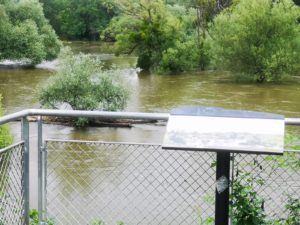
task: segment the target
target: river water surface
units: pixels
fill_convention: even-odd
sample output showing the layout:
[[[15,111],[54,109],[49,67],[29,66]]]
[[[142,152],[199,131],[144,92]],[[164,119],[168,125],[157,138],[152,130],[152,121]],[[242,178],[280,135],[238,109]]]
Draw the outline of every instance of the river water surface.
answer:
[[[215,106],[228,108],[269,112],[282,114],[287,117],[300,117],[300,79],[296,77],[289,81],[279,84],[258,85],[254,84],[239,84],[232,82],[228,73],[212,71],[201,71],[191,72],[179,75],[159,75],[140,72],[135,68],[136,58],[125,56],[116,57],[109,53],[105,53],[109,48],[104,48],[96,43],[75,42],[77,43],[67,43],[76,52],[81,52],[100,55],[106,68],[115,65],[121,68],[121,72],[131,91],[131,96],[126,111],[137,112],[168,112],[173,108],[187,105],[202,106]],[[40,108],[36,95],[39,89],[46,84],[49,77],[53,76],[57,61],[44,63],[33,69],[0,69],[0,93],[3,97],[3,103],[6,113],[10,113],[22,110],[28,108]],[[54,139],[73,139],[115,141],[128,142],[161,143],[165,129],[164,124],[142,124],[127,128],[91,128],[79,129],[71,127],[58,125],[44,125],[44,137]],[[36,185],[36,177],[37,159],[35,152],[36,138],[37,134],[35,124],[31,124],[32,151],[31,158],[31,170],[34,174],[31,178],[31,183]],[[20,128],[18,123],[10,123],[16,140],[20,138]],[[36,207],[36,186],[34,185],[31,195],[32,206]]]

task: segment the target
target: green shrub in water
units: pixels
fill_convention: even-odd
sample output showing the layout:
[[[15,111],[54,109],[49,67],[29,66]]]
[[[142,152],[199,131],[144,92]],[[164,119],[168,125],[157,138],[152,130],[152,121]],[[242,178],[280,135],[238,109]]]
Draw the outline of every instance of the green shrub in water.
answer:
[[[50,81],[49,85],[41,90],[39,96],[39,100],[42,106],[50,108],[58,108],[63,104],[67,104],[74,110],[93,110],[112,111],[123,110],[126,106],[129,95],[128,91],[124,84],[118,75],[116,70],[103,70],[101,61],[95,56],[80,54],[75,56],[68,47],[61,52],[59,59],[60,61],[59,68],[56,75]],[[79,119],[76,125],[83,125],[88,121],[85,119]]]

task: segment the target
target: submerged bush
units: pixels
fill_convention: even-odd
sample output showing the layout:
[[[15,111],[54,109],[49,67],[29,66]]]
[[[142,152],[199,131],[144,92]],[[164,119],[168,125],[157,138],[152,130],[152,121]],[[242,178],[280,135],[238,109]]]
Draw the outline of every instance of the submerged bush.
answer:
[[[240,0],[215,18],[211,33],[212,39],[211,43],[212,53],[216,66],[222,69],[227,69],[238,75],[244,75],[257,82],[263,82],[280,81],[283,75],[293,72],[299,62],[300,56],[300,27],[297,20],[300,14],[300,9],[290,0],[272,1],[274,0]]]
[[[164,73],[178,73],[200,67],[204,69],[207,65],[209,61],[206,46],[202,46],[201,50],[195,40],[189,40],[184,42],[176,41],[175,46],[169,48],[163,52],[162,57],[161,64],[160,62],[159,69]]]
[[[52,108],[59,108],[63,105],[66,105],[70,107],[74,110],[94,110],[113,111],[122,110],[125,108],[129,96],[128,91],[117,74],[117,70],[103,70],[101,62],[98,58],[90,55],[78,54],[80,55],[74,55],[68,47],[62,51],[59,58],[60,64],[56,75],[50,81],[49,85],[41,90],[39,96],[39,100],[42,106]]]

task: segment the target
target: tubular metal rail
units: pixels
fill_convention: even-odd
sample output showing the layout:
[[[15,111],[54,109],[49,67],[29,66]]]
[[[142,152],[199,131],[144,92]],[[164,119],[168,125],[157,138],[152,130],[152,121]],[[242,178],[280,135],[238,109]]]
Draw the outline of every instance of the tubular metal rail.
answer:
[[[192,152],[177,150],[162,150],[160,145],[129,143],[119,143],[88,141],[56,140],[43,140],[42,116],[63,117],[83,117],[114,120],[121,119],[167,121],[170,115],[166,113],[103,112],[97,111],[76,111],[30,109],[0,117],[0,125],[21,119],[22,141],[0,151],[0,225],[13,224],[29,224],[29,127],[28,116],[38,116],[38,201],[39,223],[44,224],[52,217],[57,224],[103,224],[113,224],[117,223],[130,225],[137,224],[204,224],[214,220],[213,194],[215,190],[215,153],[209,152]],[[231,181],[245,182],[238,179],[240,173],[247,173],[254,177],[264,179],[264,184],[255,183],[250,184],[257,193],[265,199],[264,205],[265,211],[271,218],[285,219],[289,213],[285,206],[290,198],[300,198],[300,152],[288,150],[283,156],[274,156],[231,154],[232,172]],[[300,126],[300,118],[285,118],[285,124]]]

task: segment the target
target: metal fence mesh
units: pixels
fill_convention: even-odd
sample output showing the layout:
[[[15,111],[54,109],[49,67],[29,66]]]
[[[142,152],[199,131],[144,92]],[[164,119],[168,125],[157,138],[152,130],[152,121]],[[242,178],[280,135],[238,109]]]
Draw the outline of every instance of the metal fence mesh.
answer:
[[[289,216],[289,211],[286,207],[290,199],[300,200],[300,152],[292,151],[288,152],[285,152],[283,156],[248,155],[238,154],[234,154],[233,172],[234,176],[234,180],[238,180],[243,177],[240,181],[246,185],[250,185],[260,198],[263,198],[264,202],[263,206],[268,219],[285,219]],[[253,182],[247,183],[246,179],[250,177]],[[242,176],[246,174],[246,176]]]
[[[215,160],[215,154],[206,152],[193,152],[164,150],[158,145],[130,144],[91,142],[73,142],[47,141],[48,166],[47,187],[47,210],[48,218],[53,218],[57,224],[91,224],[96,221],[103,221],[106,225],[115,224],[122,222],[127,225],[153,224],[170,225],[199,224],[206,219],[214,217],[214,195],[215,169],[212,165]]]
[[[47,203],[48,217],[53,218],[57,224],[91,224],[97,221],[103,221],[105,225],[116,224],[122,222],[127,225],[156,224],[203,224],[206,219],[214,219],[215,162],[216,158],[216,153],[173,150],[162,150],[160,145],[135,144],[92,142],[64,141],[47,141],[48,166],[47,185]],[[290,213],[286,206],[290,199],[300,199],[300,152],[287,152],[282,156],[232,154],[232,168],[233,182],[240,181],[245,185],[251,186],[258,196],[264,199],[264,209],[268,219],[286,219]],[[251,176],[252,182],[247,182],[247,176]],[[249,174],[243,178],[243,174]]]
[[[0,156],[0,225],[15,225],[24,224],[24,192],[22,187],[23,183],[24,171],[24,153],[24,145],[25,144],[21,143],[8,147],[5,151],[1,151]]]

